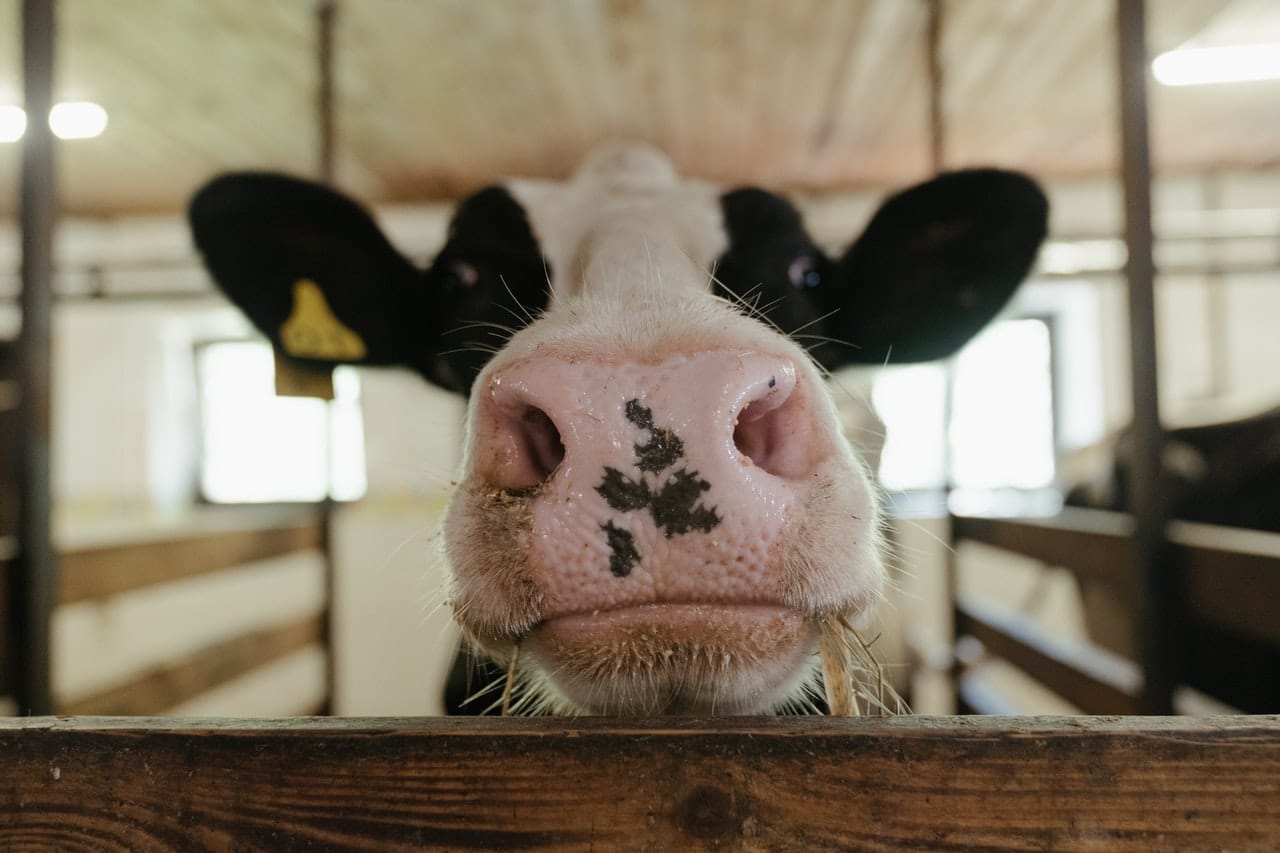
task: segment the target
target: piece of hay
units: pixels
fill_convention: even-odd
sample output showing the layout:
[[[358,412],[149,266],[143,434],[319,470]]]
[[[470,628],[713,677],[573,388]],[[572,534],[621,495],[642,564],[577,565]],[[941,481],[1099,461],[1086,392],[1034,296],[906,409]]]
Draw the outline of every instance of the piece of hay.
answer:
[[[515,678],[520,649],[519,642],[513,646],[512,654],[507,666],[506,677],[501,703],[501,715],[506,717],[510,715],[512,693],[514,688]]]
[[[820,651],[824,684],[830,715],[835,716],[856,716],[865,713],[874,716],[888,716],[911,713],[905,702],[887,681],[882,667],[869,646],[841,614],[825,617],[819,624],[821,631]]]

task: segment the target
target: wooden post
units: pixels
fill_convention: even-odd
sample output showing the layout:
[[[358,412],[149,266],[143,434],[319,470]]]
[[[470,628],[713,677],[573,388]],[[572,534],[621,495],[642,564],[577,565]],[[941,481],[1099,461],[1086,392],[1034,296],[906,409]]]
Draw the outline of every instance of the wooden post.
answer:
[[[316,7],[318,64],[317,108],[318,146],[318,174],[323,183],[332,183],[334,176],[335,128],[334,87],[333,76],[334,30],[337,7],[335,0],[318,0]]]
[[[924,0],[927,13],[924,52],[927,87],[927,129],[929,145],[929,172],[935,174],[941,172],[945,162],[945,127],[943,113],[943,74],[940,51],[943,26],[943,0]],[[964,665],[957,652],[961,638],[958,606],[960,595],[956,541],[949,531],[950,547],[945,555],[948,596],[951,606],[951,631],[950,666],[956,714],[976,713],[976,709],[967,706],[961,694],[960,681]],[[943,408],[943,445],[941,457],[944,479],[943,486],[949,529],[951,524],[949,497],[952,488],[951,469],[952,456],[949,441],[950,425],[953,408],[954,376],[954,357],[944,361],[945,385]]]
[[[18,412],[18,553],[10,578],[11,621],[15,699],[21,713],[46,714],[51,712],[50,665],[50,614],[54,604],[56,564],[50,538],[50,435],[51,291],[53,236],[56,207],[53,138],[47,121],[52,102],[53,48],[55,20],[55,0],[23,0],[22,23],[24,107],[29,118],[22,149],[21,202],[22,286],[21,298],[22,328],[17,342],[18,378],[22,396]]]
[[[1145,46],[1145,0],[1117,0],[1117,28],[1121,169],[1124,194],[1131,365],[1133,452],[1128,489],[1129,508],[1136,520],[1132,548],[1132,589],[1136,650],[1145,678],[1141,709],[1144,714],[1170,714],[1175,675],[1174,633],[1169,628],[1174,606],[1175,579],[1169,576],[1174,567],[1162,559],[1168,510],[1162,473],[1162,433],[1159,416],[1154,294],[1153,237],[1151,219],[1151,173],[1147,103],[1147,54]]]
[[[942,170],[945,160],[945,127],[943,113],[943,75],[941,59],[941,42],[943,27],[943,0],[926,0],[927,8],[926,51],[926,63],[928,83],[928,126],[930,149],[930,168],[935,173]]]
[[[1210,378],[1204,395],[1211,400],[1221,400],[1232,391],[1229,327],[1227,312],[1227,286],[1223,266],[1224,250],[1216,235],[1206,235],[1205,245],[1209,255],[1206,265],[1204,287],[1206,296],[1205,319]],[[1202,207],[1205,212],[1218,212],[1223,209],[1222,174],[1214,172],[1202,179]]]
[[[317,71],[315,100],[316,116],[317,176],[322,183],[332,184],[334,171],[335,125],[333,73],[333,37],[337,6],[336,0],[317,0],[315,6]],[[276,393],[280,396],[308,397],[329,401],[334,400],[333,369],[290,362],[277,350],[274,355]]]
[[[326,494],[321,505],[322,552],[324,579],[324,607],[322,625],[322,640],[325,650],[324,699],[319,712],[325,715],[332,714],[336,687],[336,654],[333,641],[334,601],[336,587],[333,534],[334,521],[332,444],[333,438],[331,405],[326,401],[325,429],[326,433]],[[334,68],[334,33],[337,4],[334,0],[319,0],[316,7],[318,58],[317,115],[319,160],[318,164],[320,180],[331,185],[334,178],[335,125]],[[332,371],[326,371],[329,384],[332,389]]]

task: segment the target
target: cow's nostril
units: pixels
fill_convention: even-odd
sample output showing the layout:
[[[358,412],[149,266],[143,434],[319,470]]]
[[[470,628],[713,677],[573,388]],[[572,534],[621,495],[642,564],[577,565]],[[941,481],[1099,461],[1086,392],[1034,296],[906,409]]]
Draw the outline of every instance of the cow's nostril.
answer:
[[[521,414],[518,428],[524,451],[538,482],[545,480],[553,473],[563,459],[565,452],[559,431],[549,416],[538,407],[530,406]]]
[[[734,431],[734,442],[737,450],[757,467],[775,476],[791,478],[804,476],[809,453],[801,446],[809,441],[808,431],[799,417],[800,395],[791,392],[795,389],[770,386],[768,393],[749,403],[738,415]]]

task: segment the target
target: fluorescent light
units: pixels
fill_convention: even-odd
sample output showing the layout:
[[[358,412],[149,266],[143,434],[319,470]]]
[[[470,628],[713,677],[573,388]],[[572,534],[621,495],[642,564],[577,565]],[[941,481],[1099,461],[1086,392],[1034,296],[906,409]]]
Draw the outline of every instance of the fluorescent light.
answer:
[[[97,137],[105,130],[108,120],[106,110],[94,102],[65,102],[54,105],[49,114],[49,125],[55,136],[61,139],[84,139]]]
[[[63,102],[55,105],[49,113],[49,125],[54,135],[61,139],[85,139],[97,137],[106,129],[108,116],[104,108],[93,102]],[[9,105],[0,105],[0,143],[10,143],[19,141],[25,133],[27,121],[25,111],[20,107]]]
[[[1168,86],[1180,86],[1280,79],[1280,42],[1228,46],[1195,48],[1180,48],[1161,54],[1152,62],[1152,71],[1159,82]]]
[[[7,143],[19,141],[25,132],[26,124],[26,115],[22,108],[10,105],[0,105],[0,143]]]

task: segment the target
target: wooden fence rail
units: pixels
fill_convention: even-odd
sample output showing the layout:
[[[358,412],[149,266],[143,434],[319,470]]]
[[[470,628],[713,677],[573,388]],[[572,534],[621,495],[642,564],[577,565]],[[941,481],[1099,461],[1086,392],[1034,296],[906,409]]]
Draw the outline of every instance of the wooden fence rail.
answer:
[[[150,588],[304,551],[326,551],[327,541],[323,518],[311,507],[264,507],[252,513],[208,513],[204,518],[207,529],[173,530],[131,541],[64,548],[58,557],[59,572],[55,592],[56,605],[105,600],[115,595]],[[55,703],[56,712],[74,714],[161,714],[169,708],[314,643],[328,648],[329,597],[327,593],[321,612],[227,638],[93,694]],[[12,679],[6,663],[15,668],[28,665],[27,661],[12,661],[0,634],[0,697],[6,693]],[[4,594],[6,540],[0,537],[0,626],[10,615]],[[331,700],[332,684],[328,683],[322,708]]]
[[[1178,718],[900,718],[888,719],[783,718],[622,720],[592,719],[381,719],[225,720],[46,718],[0,721],[0,847],[6,850],[457,849],[649,850],[1174,849],[1274,850],[1280,842],[1280,717]]]
[[[1164,568],[1170,575],[1179,609],[1171,618],[1178,631],[1180,654],[1175,657],[1175,675],[1180,681],[1245,711],[1275,711],[1280,703],[1280,613],[1280,534],[1175,521],[1168,524]],[[975,636],[994,654],[1022,668],[1052,690],[1090,713],[1135,713],[1140,709],[1143,675],[1099,648],[1054,638],[1030,620],[977,599],[963,597],[954,603],[958,634]],[[1072,570],[1080,579],[1110,587],[1123,602],[1132,596],[1126,564],[1133,521],[1121,513],[1069,508],[1053,518],[999,518],[952,516],[952,540],[977,542]]]
[[[1029,673],[1050,690],[1077,706],[1098,714],[1139,714],[1138,698],[1142,685],[1142,674],[1136,665],[1092,645],[1056,636],[1044,631],[1029,617],[972,597],[962,597],[955,603],[956,633],[980,640],[986,650]]]

